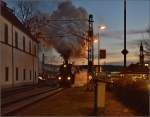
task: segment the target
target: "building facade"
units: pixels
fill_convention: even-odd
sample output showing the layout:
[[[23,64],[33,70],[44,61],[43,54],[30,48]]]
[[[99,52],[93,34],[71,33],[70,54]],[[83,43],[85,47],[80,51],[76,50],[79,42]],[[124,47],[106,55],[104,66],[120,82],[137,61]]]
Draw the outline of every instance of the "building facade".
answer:
[[[38,73],[38,43],[37,41],[17,18],[13,13],[13,11],[7,7],[7,4],[3,2],[0,2],[0,83],[2,88],[13,87],[24,85],[32,84],[36,84],[38,81],[37,77]]]

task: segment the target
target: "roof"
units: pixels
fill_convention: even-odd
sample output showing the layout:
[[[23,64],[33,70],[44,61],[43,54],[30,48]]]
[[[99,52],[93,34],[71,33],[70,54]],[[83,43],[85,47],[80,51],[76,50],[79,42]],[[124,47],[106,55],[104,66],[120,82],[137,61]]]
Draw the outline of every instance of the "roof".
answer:
[[[4,2],[2,0],[0,4],[1,10],[1,16],[2,16],[14,25],[19,29],[30,37],[33,41],[38,42],[36,39],[29,31],[19,20],[15,15],[13,12],[14,11],[6,6],[8,5]]]

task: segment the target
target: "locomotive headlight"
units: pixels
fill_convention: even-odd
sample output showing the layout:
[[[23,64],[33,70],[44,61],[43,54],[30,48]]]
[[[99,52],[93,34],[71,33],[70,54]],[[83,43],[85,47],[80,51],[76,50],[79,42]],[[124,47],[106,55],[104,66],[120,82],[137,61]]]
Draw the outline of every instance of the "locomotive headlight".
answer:
[[[89,80],[93,79],[92,78],[91,74],[90,76],[89,74]]]
[[[61,80],[61,77],[58,77],[59,80]]]
[[[70,78],[72,77],[67,77],[68,80],[72,79]]]
[[[37,77],[41,80],[43,80],[43,78],[41,76]]]

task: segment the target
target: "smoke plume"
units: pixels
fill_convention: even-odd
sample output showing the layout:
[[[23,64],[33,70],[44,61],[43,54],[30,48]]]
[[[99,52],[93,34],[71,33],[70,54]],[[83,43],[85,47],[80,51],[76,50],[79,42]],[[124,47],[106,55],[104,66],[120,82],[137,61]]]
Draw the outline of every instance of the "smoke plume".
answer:
[[[46,34],[49,38],[49,41],[57,51],[57,52],[61,54],[61,55],[64,59],[68,59],[71,57],[76,58],[80,57],[85,56],[85,39],[82,38],[84,32],[88,30],[88,15],[87,11],[83,8],[82,7],[78,7],[78,8],[73,5],[71,1],[64,1],[59,4],[56,10],[52,13],[50,17],[50,21],[46,27],[45,27],[47,31]]]

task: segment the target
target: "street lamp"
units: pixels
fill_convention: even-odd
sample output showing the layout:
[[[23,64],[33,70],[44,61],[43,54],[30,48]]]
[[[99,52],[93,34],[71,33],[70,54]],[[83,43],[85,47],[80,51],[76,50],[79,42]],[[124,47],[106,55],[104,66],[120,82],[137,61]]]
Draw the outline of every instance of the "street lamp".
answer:
[[[94,95],[94,115],[97,115],[98,102],[97,98],[98,100],[98,91],[99,93],[98,89],[98,80],[95,79],[94,82],[94,90],[95,88]],[[98,44],[98,64],[97,77],[99,77],[100,71],[100,66],[99,61],[100,57],[99,54],[99,50],[100,46],[99,48],[100,44],[100,32],[104,31],[106,28],[106,26],[101,24],[101,25],[98,26],[99,30],[98,31],[98,40],[97,38]],[[105,88],[105,83],[103,86],[102,84],[103,88],[100,89],[105,89],[104,86]],[[100,86],[102,85],[99,85]],[[101,92],[101,91],[100,90],[100,92]]]
[[[93,42],[96,43],[98,42],[98,38],[97,40],[96,36],[93,36]]]
[[[100,47],[100,32],[101,32],[105,31],[106,27],[106,25],[102,24],[101,23],[98,27],[99,31],[98,29],[98,74],[100,71],[100,57],[99,53]]]
[[[100,24],[102,25],[99,25],[99,30],[101,31],[105,31],[106,27],[104,24]]]

